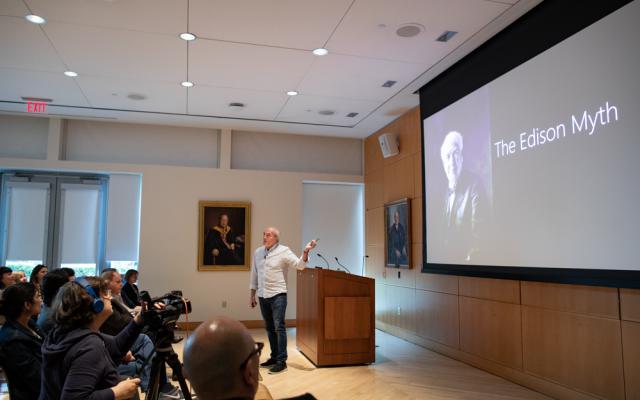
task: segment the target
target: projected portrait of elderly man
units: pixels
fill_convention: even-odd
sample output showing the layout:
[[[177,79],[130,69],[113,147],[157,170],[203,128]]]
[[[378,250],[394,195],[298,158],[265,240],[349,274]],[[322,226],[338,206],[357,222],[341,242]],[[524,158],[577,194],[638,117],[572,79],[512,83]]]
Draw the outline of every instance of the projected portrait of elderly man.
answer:
[[[468,262],[475,259],[479,251],[480,233],[484,216],[485,198],[482,185],[474,174],[464,168],[463,155],[463,137],[459,132],[451,131],[445,137],[440,150],[441,158],[448,185],[444,203],[444,244],[447,254],[454,259],[464,262]]]

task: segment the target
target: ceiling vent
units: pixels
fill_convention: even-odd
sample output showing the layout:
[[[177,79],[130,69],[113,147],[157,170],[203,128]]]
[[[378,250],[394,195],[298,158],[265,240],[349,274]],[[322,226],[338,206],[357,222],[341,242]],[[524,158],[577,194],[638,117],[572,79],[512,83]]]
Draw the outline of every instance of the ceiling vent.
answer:
[[[385,82],[384,82],[382,86],[382,87],[389,88],[396,84],[397,82],[398,81],[389,80]]]
[[[245,103],[237,102],[230,102],[228,106],[233,109],[238,110],[243,109],[245,105],[243,104]]]
[[[448,41],[455,36],[458,32],[454,31],[445,31],[435,40],[441,42],[446,42]]]
[[[420,34],[425,29],[423,25],[415,23],[409,23],[400,26],[396,31],[396,34],[400,37],[407,38],[414,37]]]
[[[346,116],[350,118],[352,118],[356,117],[359,113],[355,112],[351,112],[346,115]]]
[[[127,96],[130,100],[139,101],[145,100],[147,98],[145,95],[137,93],[132,93]]]

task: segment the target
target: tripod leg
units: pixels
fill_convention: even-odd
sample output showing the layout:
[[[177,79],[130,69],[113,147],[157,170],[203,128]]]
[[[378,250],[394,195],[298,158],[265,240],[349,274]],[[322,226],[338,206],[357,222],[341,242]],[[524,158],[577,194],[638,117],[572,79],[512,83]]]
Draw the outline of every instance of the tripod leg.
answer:
[[[145,400],[158,400],[159,396],[161,381],[160,383],[162,369],[166,368],[165,367],[165,362],[164,357],[156,353],[156,354],[152,361],[151,375],[150,376],[149,385],[146,393]],[[164,384],[164,381],[161,383]]]
[[[168,365],[172,368],[174,374],[178,377],[178,381],[183,394],[186,400],[192,400],[192,398],[185,380],[182,370],[182,365],[176,353],[172,351],[172,352],[168,354],[166,361]]]

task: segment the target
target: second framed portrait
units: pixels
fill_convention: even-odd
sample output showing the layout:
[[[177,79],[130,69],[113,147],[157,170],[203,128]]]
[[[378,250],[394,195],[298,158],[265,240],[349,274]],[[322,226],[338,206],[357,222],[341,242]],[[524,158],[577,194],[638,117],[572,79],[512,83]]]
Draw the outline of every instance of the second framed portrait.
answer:
[[[247,202],[199,201],[199,219],[198,236],[199,240],[198,251],[198,271],[226,271],[249,270],[250,266],[250,246],[251,204]]]
[[[411,268],[411,228],[410,224],[411,220],[409,199],[405,199],[400,200],[385,204],[384,208],[385,228],[385,266],[391,268],[400,268],[407,269]]]

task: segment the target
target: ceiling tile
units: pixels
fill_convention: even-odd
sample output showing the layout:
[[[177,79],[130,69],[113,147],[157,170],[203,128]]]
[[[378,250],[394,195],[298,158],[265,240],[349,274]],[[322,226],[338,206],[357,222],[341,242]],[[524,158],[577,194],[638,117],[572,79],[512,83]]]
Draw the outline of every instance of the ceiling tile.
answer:
[[[367,58],[330,54],[323,57],[319,57],[315,62],[299,87],[300,92],[304,94],[338,97],[344,98],[383,101],[388,99],[421,74],[427,67],[423,65]],[[381,87],[388,80],[397,81],[392,87]]]
[[[273,120],[287,100],[288,96],[282,92],[255,91],[251,90],[227,88],[220,88],[202,85],[198,85],[189,89],[189,113],[196,115],[204,115],[230,117],[250,119]],[[228,106],[233,102],[241,102],[246,106],[241,109],[233,109]]]
[[[23,18],[0,16],[0,67],[19,68],[63,73],[65,68],[55,51],[39,26],[30,23]]]
[[[277,121],[297,122],[315,124],[333,125],[342,126],[352,126],[356,124],[379,106],[381,102],[371,101],[346,99],[304,95],[299,95],[290,98],[277,118]],[[333,111],[334,115],[323,115],[318,113],[322,111]],[[356,117],[352,118],[345,116],[352,112],[359,113]]]
[[[151,111],[166,113],[186,113],[186,89],[177,83],[155,82],[136,80],[128,80],[79,76],[77,80],[81,88],[94,107],[124,110]],[[128,95],[140,95],[146,98],[142,100],[129,99]]]
[[[21,0],[2,0],[0,3],[0,16],[12,16],[23,17],[26,15],[30,14],[28,9]]]
[[[69,68],[81,74],[92,76],[109,77],[124,79],[136,79],[179,83],[186,78],[186,42],[172,36],[120,30],[57,23],[53,22],[45,24],[44,28]]]
[[[197,40],[189,44],[189,79],[198,84],[205,84],[211,86],[273,91],[280,92],[295,89],[306,73],[314,60],[314,56],[310,52],[253,45],[239,44],[208,40]]]
[[[21,96],[30,97],[49,98],[53,100],[52,104],[56,104],[78,106],[89,106],[85,98],[74,80],[58,73],[20,70],[14,69],[0,68],[0,100],[11,101],[22,101]]]
[[[44,17],[51,22],[59,22],[131,30],[144,32],[161,33],[169,34],[175,37],[180,33],[185,31],[187,27],[187,0],[54,0],[25,0],[33,12]]]
[[[357,0],[336,31],[327,45],[329,52],[432,65],[511,6],[507,4],[477,0]],[[421,24],[424,28],[422,33],[410,38],[397,36],[396,30],[404,24],[412,23]],[[448,43],[442,43],[434,40],[446,30],[459,32]]]
[[[352,0],[258,0],[190,0],[190,28],[197,36],[223,40],[310,50],[324,45],[350,5]]]

